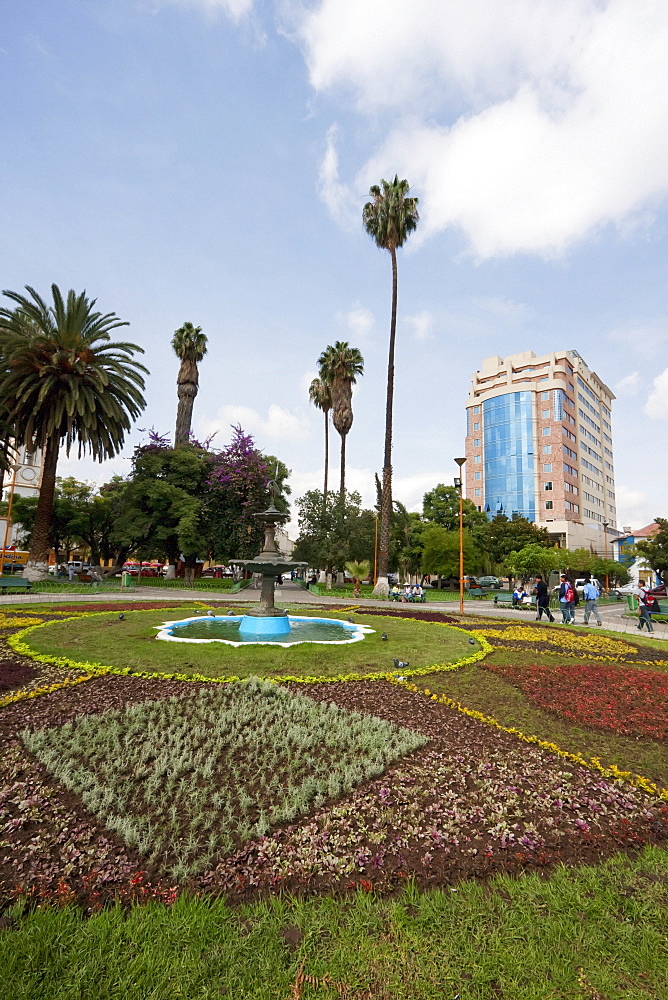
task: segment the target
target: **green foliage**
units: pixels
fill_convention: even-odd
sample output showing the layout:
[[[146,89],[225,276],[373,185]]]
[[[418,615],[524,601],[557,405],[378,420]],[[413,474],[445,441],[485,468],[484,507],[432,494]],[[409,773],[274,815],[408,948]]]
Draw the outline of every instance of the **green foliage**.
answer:
[[[436,574],[446,578],[459,576],[459,531],[450,531],[436,524],[429,524],[422,530],[422,543],[423,547],[422,564],[423,573]],[[480,554],[471,536],[469,531],[465,530],[463,540],[464,563],[465,571],[469,573],[477,571],[480,564]]]
[[[637,553],[644,557],[663,582],[668,581],[668,519],[656,516],[655,521],[659,528],[651,537],[645,540],[638,541],[635,546]]]
[[[109,559],[116,553],[111,537],[118,511],[117,499],[125,484],[119,477],[99,490],[91,483],[78,481],[74,477],[58,478],[55,487],[53,513],[49,534],[50,545],[55,551],[57,564],[67,557],[68,552],[80,545],[89,548],[91,562],[97,566],[101,559]],[[13,518],[22,528],[22,544],[30,545],[38,508],[38,498],[15,495],[13,505]]]
[[[495,563],[503,563],[505,559],[511,552],[520,550],[526,546],[535,543],[549,549],[553,545],[546,528],[540,528],[522,516],[515,514],[509,520],[505,514],[497,514],[488,524],[482,535],[485,548]]]
[[[24,743],[65,787],[80,796],[86,807],[152,863],[168,864],[174,879],[205,870],[217,853],[227,853],[247,840],[265,835],[275,824],[289,822],[329,799],[347,794],[364,781],[381,774],[392,761],[427,742],[423,736],[380,719],[314,701],[253,677],[246,682],[202,690],[188,696],[144,703],[87,717],[56,728],[22,732]]]
[[[88,450],[97,460],[113,457],[121,448],[132,419],[138,417],[145,405],[143,395],[145,367],[133,358],[133,354],[144,351],[134,343],[110,341],[110,331],[127,324],[112,313],[104,315],[94,310],[95,302],[70,290],[65,301],[55,283],[52,287],[53,305],[48,306],[35,290],[27,286],[29,297],[5,290],[4,294],[16,304],[15,310],[0,308],[0,347],[5,363],[0,369],[0,397],[7,402],[6,416],[22,443],[34,450],[45,447],[53,439],[64,442],[68,451],[77,442],[80,454]]]
[[[504,561],[505,566],[512,575],[526,579],[540,574],[547,583],[550,573],[561,568],[564,555],[563,550],[556,548],[547,548],[534,542],[517,551],[510,552]]]
[[[437,524],[451,532],[459,529],[459,491],[456,487],[439,484],[423,496],[423,515],[425,520]],[[467,499],[463,499],[462,504],[463,524],[466,529],[485,528],[488,524],[488,518],[473,502]]]
[[[299,533],[294,552],[295,560],[306,561],[310,567],[318,569],[342,569],[347,561],[365,559],[373,561],[375,517],[371,511],[361,509],[361,494],[345,492],[345,502],[341,505],[340,494],[329,491],[325,500],[320,490],[311,490],[297,500]]]

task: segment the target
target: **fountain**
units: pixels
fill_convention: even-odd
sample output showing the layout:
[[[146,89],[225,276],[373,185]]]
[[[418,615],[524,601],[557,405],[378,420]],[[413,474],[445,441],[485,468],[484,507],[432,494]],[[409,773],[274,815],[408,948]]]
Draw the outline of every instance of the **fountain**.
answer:
[[[285,519],[285,515],[277,509],[274,502],[279,494],[278,484],[273,479],[269,484],[271,499],[268,509],[253,516],[263,520],[264,542],[262,550],[256,558],[249,560],[235,559],[231,561],[232,565],[244,567],[248,571],[261,574],[262,586],[258,610],[251,611],[242,617],[239,628],[240,633],[258,636],[272,636],[289,634],[291,628],[289,619],[286,611],[274,606],[276,578],[298,567],[306,567],[308,563],[286,560],[279,551],[275,537],[276,523]]]
[[[269,643],[286,646],[304,643],[356,643],[375,630],[353,622],[288,615],[287,611],[276,607],[274,602],[276,581],[278,577],[298,567],[306,567],[307,563],[287,559],[279,551],[275,538],[276,524],[286,517],[275,505],[275,499],[281,494],[277,482],[273,480],[269,482],[270,499],[269,508],[253,516],[262,519],[264,532],[263,549],[253,560],[233,559],[231,564],[261,575],[262,585],[258,608],[240,616],[227,614],[223,617],[205,616],[164,623],[158,629],[157,639],[184,642],[221,642],[239,647],[249,643]]]

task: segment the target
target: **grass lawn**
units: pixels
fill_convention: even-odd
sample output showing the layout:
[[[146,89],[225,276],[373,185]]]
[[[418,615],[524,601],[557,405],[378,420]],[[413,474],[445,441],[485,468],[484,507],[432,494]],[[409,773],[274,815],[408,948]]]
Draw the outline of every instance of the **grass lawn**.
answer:
[[[454,890],[419,893],[409,885],[396,899],[380,899],[364,891],[345,899],[273,900],[233,909],[221,901],[182,897],[170,908],[151,903],[122,912],[117,906],[85,919],[76,908],[40,910],[14,919],[0,934],[1,1000],[78,1000],[101,997],[105,1000],[142,1000],[172,997],[209,1000],[223,996],[253,1000],[327,1000],[336,996],[372,1000],[601,1000],[660,1000],[668,995],[668,953],[665,930],[668,913],[668,852],[649,848],[632,861],[622,856],[592,868],[556,870],[548,879],[533,874],[519,880],[503,876],[486,885],[468,882]]]
[[[124,621],[114,612],[63,622],[51,622],[27,636],[29,647],[36,652],[138,671],[203,675],[213,677],[258,675],[264,677],[285,675],[330,677],[350,673],[362,675],[394,670],[393,658],[409,662],[412,668],[454,662],[480,648],[471,644],[467,635],[443,625],[359,614],[341,614],[376,630],[361,642],[340,646],[297,645],[292,647],[250,645],[246,648],[236,648],[220,643],[192,644],[157,641],[154,627],[167,620],[191,617],[201,608],[196,605],[156,611],[124,611]],[[314,617],[337,617],[337,612],[307,611]],[[383,631],[389,635],[388,642],[381,639]],[[300,607],[295,613],[304,614]]]

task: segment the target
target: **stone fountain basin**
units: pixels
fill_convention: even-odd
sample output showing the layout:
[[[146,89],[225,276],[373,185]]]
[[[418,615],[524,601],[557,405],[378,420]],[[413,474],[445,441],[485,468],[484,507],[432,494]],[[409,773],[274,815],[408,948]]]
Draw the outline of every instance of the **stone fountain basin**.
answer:
[[[254,644],[275,645],[286,647],[305,643],[342,645],[362,641],[367,634],[372,634],[375,630],[363,625],[342,620],[289,615],[280,617],[261,617],[246,615],[227,615],[223,616],[199,615],[190,618],[167,622],[155,627],[158,631],[156,637],[161,640],[185,643],[205,643],[218,642],[237,647]],[[206,630],[220,623],[222,631],[230,633],[236,625],[236,637],[216,636],[202,637],[173,634],[193,623],[198,623]],[[317,634],[321,627],[324,636],[320,639]]]

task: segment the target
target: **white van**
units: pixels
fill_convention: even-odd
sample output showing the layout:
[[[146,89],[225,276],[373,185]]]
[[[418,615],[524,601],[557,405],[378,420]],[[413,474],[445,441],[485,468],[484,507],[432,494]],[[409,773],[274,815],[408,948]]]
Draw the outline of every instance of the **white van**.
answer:
[[[579,578],[575,580],[575,588],[578,594],[582,596],[585,584],[588,581],[584,578]],[[599,581],[595,578],[591,578],[590,582],[595,585],[598,589],[601,594],[603,589]]]

